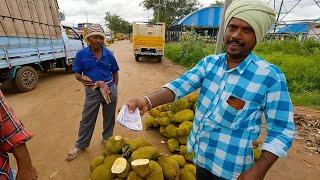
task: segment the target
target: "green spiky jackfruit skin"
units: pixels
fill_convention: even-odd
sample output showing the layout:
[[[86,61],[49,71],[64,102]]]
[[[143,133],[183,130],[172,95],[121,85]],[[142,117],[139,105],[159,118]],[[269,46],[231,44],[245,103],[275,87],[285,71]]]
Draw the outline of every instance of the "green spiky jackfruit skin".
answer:
[[[145,120],[145,125],[147,129],[150,128],[154,127],[153,126],[154,121],[154,117],[150,116],[148,116]]]
[[[105,146],[107,148],[111,151],[109,152],[116,154],[121,153],[122,148],[125,144],[125,142],[123,138],[122,138],[119,140],[115,140],[115,136],[113,136],[109,138]]]
[[[166,137],[167,136],[166,133],[166,127],[162,126],[159,128],[159,130],[160,134]]]
[[[172,103],[167,103],[169,104],[163,104],[165,105],[158,106],[158,110],[162,111],[160,112],[165,112],[170,110],[171,104]]]
[[[111,170],[111,166],[112,166],[114,161],[118,158],[122,156],[119,154],[111,154],[113,155],[108,155],[105,157],[104,164],[108,164],[112,162],[112,163],[110,167]]]
[[[179,142],[176,138],[172,138],[167,141],[169,151],[171,152],[175,152],[175,151],[179,150]]]
[[[119,174],[117,174],[117,177],[120,178],[126,178],[128,175],[130,171],[130,165],[127,161],[126,166],[126,167],[125,171]]]
[[[171,158],[175,160],[178,164],[180,168],[183,168],[184,167],[186,162],[184,157],[181,155],[174,154],[176,155],[172,155],[168,158]]]
[[[179,178],[179,171],[180,171],[178,163],[175,160],[165,156],[161,156],[158,161],[158,162],[161,167],[163,171],[163,176],[164,174],[165,179],[172,180],[176,180],[174,179]]]
[[[161,111],[160,111],[156,108],[152,108],[149,112],[150,115],[154,117],[160,117],[160,115]]]
[[[193,162],[194,152],[194,151],[190,153],[187,151],[187,146],[185,145],[181,145],[180,148],[180,153],[183,157],[184,155],[184,158],[188,161]]]
[[[136,174],[135,171],[131,171],[128,176],[126,180],[144,180],[144,179]]]
[[[133,152],[131,156],[131,160],[133,161],[137,159],[143,159],[156,160],[160,155],[156,147],[150,146],[146,146],[142,147]]]
[[[160,115],[160,117],[167,117],[168,115],[168,113],[166,112],[161,112]]]
[[[180,170],[180,179],[183,180],[196,180],[196,178],[192,173],[187,170],[185,170],[184,168]]]
[[[171,107],[171,111],[175,113],[176,113],[184,109],[187,109],[189,105],[188,100],[182,98],[180,99],[179,99],[172,103]]]
[[[182,145],[186,145],[188,140],[188,136],[181,136],[183,137],[179,137],[179,143]]]
[[[197,102],[193,104],[192,110],[195,112],[196,111],[197,103]]]
[[[110,149],[105,146],[103,149],[102,154],[105,158],[106,156],[114,154],[114,153],[111,152]]]
[[[162,126],[168,126],[170,124],[170,120],[169,117],[161,117],[160,120],[159,125]]]
[[[187,99],[188,101],[193,103],[197,102],[199,95],[200,94],[196,92],[192,92],[194,93],[191,93],[187,95]]]
[[[150,146],[151,144],[143,138],[142,137],[138,137],[133,139],[132,139],[127,142],[129,146],[131,152],[133,152],[137,150],[138,148],[146,146]]]
[[[149,162],[150,174],[146,179],[147,180],[164,180],[163,172],[161,166],[156,162],[152,160]]]
[[[185,121],[193,121],[194,117],[194,112],[192,110],[188,109],[183,109],[185,110],[182,110],[176,113],[173,118],[174,122],[181,123]]]
[[[177,129],[179,129],[172,124],[171,124],[167,126],[166,129],[166,133],[168,138],[170,138],[177,137]]]
[[[194,165],[190,164],[186,164],[183,169],[184,169],[191,172],[195,177],[196,175],[196,167]]]
[[[138,176],[142,177],[143,178],[147,177],[150,173],[150,169],[148,163],[147,165],[137,166],[132,166],[132,168]]]
[[[189,121],[185,121],[180,124],[178,129],[177,130],[177,136],[188,136],[190,134],[192,127],[193,123]]]
[[[159,127],[159,125],[161,122],[161,118],[160,117],[156,117],[155,119],[154,117],[153,126],[154,127],[156,128]]]
[[[97,167],[104,163],[105,157],[103,156],[98,156],[94,158],[91,162],[90,166],[90,170],[91,172]]]
[[[109,169],[108,165],[104,164],[101,165],[95,168],[91,174],[90,178],[93,180],[113,180],[113,176],[110,169],[112,168],[110,167]]]
[[[174,113],[170,110],[171,111],[167,111],[167,115],[168,113],[167,117],[169,117],[170,121],[172,120],[175,114],[176,113]]]

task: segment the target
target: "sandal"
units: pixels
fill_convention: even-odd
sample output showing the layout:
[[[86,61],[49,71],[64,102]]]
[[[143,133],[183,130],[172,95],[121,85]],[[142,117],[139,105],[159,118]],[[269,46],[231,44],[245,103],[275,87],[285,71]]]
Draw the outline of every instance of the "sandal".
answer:
[[[69,151],[66,157],[66,160],[71,161],[78,157],[80,154],[84,152],[84,150],[82,149],[77,148],[73,148],[73,149]]]

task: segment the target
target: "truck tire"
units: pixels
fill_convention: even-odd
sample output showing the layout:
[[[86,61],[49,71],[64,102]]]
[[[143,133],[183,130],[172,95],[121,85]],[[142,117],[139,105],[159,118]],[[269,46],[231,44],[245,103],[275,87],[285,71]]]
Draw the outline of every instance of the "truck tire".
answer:
[[[135,55],[135,61],[138,62],[139,62],[139,55]]]
[[[22,92],[27,92],[32,90],[35,89],[38,83],[38,74],[36,70],[33,67],[29,66],[24,66],[17,70],[17,71],[15,79],[13,81],[13,86],[17,91]]]
[[[162,58],[161,54],[160,56],[157,56],[157,62],[160,63],[161,63],[162,59]]]

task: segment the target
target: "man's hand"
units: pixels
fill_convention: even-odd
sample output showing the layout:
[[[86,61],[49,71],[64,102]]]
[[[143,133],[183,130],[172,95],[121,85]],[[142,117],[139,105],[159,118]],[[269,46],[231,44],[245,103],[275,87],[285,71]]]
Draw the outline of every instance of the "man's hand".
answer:
[[[248,170],[243,172],[237,179],[238,180],[263,180],[264,176],[265,175],[260,175],[260,174],[256,169],[252,168]]]
[[[19,167],[16,178],[18,180],[36,180],[38,176],[35,167],[31,165],[32,166],[23,167]]]
[[[81,76],[81,80],[80,80],[83,84],[85,86],[90,86],[94,85],[94,84],[91,79],[87,76]]]
[[[13,148],[12,151],[13,154],[16,159],[18,167],[18,170],[16,179],[19,180],[36,180],[37,178],[37,174],[36,170],[32,164],[31,159],[29,153],[25,144],[21,144],[18,146]]]
[[[128,108],[130,113],[133,113],[137,107],[138,107],[140,111],[140,113],[141,117],[144,113],[148,111],[149,107],[149,105],[147,99],[144,97],[140,98],[134,98],[130,99],[127,103]]]

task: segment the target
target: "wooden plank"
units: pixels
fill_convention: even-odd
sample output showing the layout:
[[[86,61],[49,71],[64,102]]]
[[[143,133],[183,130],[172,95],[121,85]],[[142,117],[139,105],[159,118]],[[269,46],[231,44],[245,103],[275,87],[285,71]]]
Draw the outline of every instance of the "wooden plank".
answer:
[[[6,1],[4,0],[0,0],[0,15],[3,16],[10,16],[9,11],[9,9],[7,7]]]
[[[1,17],[1,22],[3,26],[4,30],[5,31],[7,36],[16,36],[16,33],[13,21],[11,18],[4,18],[2,19]]]
[[[32,38],[36,37],[35,29],[34,28],[33,23],[29,22],[26,22],[29,21],[33,21],[30,10],[29,6],[28,1],[24,0],[17,0],[17,2],[21,16],[22,19],[26,20],[28,21],[25,21],[24,22],[24,26],[28,37],[32,37]]]
[[[40,21],[40,23],[46,24],[48,23],[47,20],[46,15],[44,9],[44,5],[42,0],[34,0],[34,2],[38,16],[38,17]]]
[[[49,2],[48,0],[43,0],[44,8],[47,20],[48,25],[54,26],[52,25],[54,25],[53,22],[52,15],[50,7]]]
[[[40,22],[37,10],[35,5],[35,1],[33,0],[27,0],[29,7],[31,15],[31,19],[34,21],[33,25],[36,36],[36,37],[40,38],[44,38],[44,36],[43,32],[39,23]]]
[[[10,17],[17,18],[21,18],[21,16],[18,8],[17,1],[15,0],[5,0],[6,3],[10,13]]]
[[[3,28],[3,18],[0,17],[0,36],[6,36],[6,34]]]
[[[49,0],[51,12],[54,26],[60,26],[60,21],[59,16],[58,5],[56,0]]]
[[[43,31],[44,37],[45,38],[51,38],[49,30],[49,26],[48,25],[44,25],[42,24],[41,26]]]

